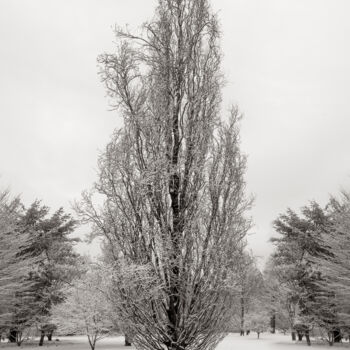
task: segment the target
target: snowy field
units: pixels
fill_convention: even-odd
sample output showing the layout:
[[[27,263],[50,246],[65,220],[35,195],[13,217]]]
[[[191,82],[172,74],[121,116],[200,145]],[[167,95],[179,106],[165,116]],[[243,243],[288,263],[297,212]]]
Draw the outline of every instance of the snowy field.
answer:
[[[317,344],[313,342],[311,347],[307,346],[306,341],[300,342],[293,342],[290,335],[279,335],[281,334],[274,335],[267,333],[261,334],[259,339],[257,339],[256,335],[257,334],[253,333],[247,337],[241,337],[237,334],[233,334],[229,335],[218,345],[217,350],[263,350],[267,349],[276,350],[296,350],[313,349],[311,350],[320,349],[327,350],[329,347],[328,343],[323,343]],[[340,349],[344,348],[349,349],[350,348],[349,343],[344,344],[335,345],[331,348]]]
[[[230,334],[218,345],[217,350],[264,350],[268,349],[277,350],[298,350],[309,349],[316,350],[320,349],[325,350],[329,348],[328,343],[318,344],[313,343],[311,347],[308,347],[305,342],[292,342],[289,335],[284,336],[280,335],[262,334],[259,340],[254,333],[247,337],[241,337],[237,334]],[[61,350],[90,350],[86,337],[76,336],[78,337],[59,337],[60,341],[54,341],[51,343],[45,342],[44,346],[41,349],[47,348]],[[97,343],[96,350],[134,350],[134,347],[124,347],[124,337],[110,337]],[[0,349],[7,349],[18,348],[16,344],[10,344],[2,342],[0,346]],[[21,346],[27,350],[36,350],[40,349],[37,344],[33,345],[25,343]],[[349,343],[345,343],[333,346],[333,349],[350,349]]]

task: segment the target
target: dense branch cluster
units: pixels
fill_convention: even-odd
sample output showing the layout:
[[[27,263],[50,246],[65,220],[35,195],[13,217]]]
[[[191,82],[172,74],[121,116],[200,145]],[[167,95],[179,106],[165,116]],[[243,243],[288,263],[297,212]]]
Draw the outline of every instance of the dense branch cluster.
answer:
[[[86,193],[78,210],[84,219],[94,223],[95,232],[105,238],[115,265],[115,292],[120,298],[119,313],[132,329],[136,345],[148,349],[184,349],[211,348],[221,338],[232,315],[230,304],[233,300],[227,271],[239,254],[242,243],[250,224],[244,214],[251,202],[244,197],[245,184],[243,178],[246,161],[239,148],[239,111],[234,107],[226,123],[220,118],[222,78],[220,68],[219,30],[216,17],[212,15],[207,0],[160,0],[154,21],[144,25],[144,34],[140,37],[119,29],[115,30],[119,44],[117,53],[102,55],[99,59],[102,77],[113,105],[123,115],[124,127],[115,133],[99,161],[100,176],[95,189],[104,198],[103,208],[94,207],[92,194]]]

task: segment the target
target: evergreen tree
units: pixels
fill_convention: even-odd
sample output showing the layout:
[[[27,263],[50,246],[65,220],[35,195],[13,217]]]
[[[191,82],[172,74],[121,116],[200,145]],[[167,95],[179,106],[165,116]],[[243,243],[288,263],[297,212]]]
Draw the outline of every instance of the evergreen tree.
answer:
[[[302,339],[302,333],[305,333],[309,344],[309,331],[315,324],[323,327],[327,326],[333,328],[336,316],[334,312],[334,301],[331,296],[324,298],[326,291],[319,287],[322,276],[315,263],[315,259],[328,257],[332,254],[327,247],[323,244],[323,235],[331,230],[332,224],[326,212],[315,202],[311,202],[309,206],[302,208],[302,217],[289,209],[286,214],[280,216],[274,223],[274,229],[282,236],[272,239],[277,248],[273,256],[273,262],[281,283],[288,289],[288,301],[289,309],[294,311],[295,316],[294,323],[294,328],[300,333],[298,338]]]
[[[28,276],[31,271],[32,266],[36,263],[36,259],[26,253],[27,249],[31,246],[32,242],[31,236],[27,233],[23,233],[19,228],[20,219],[23,208],[19,198],[12,199],[8,191],[4,191],[0,193],[0,296],[2,302],[0,308],[0,327],[2,331],[9,332],[9,338],[11,342],[16,342],[20,345],[23,339],[23,330],[29,326],[25,319],[18,322],[17,329],[11,329],[14,313],[20,317],[20,313],[18,305],[19,295],[23,301],[23,307],[21,313],[30,311],[28,303],[31,298],[26,291],[33,287],[33,282],[28,280]]]
[[[318,306],[320,311],[326,313],[332,311],[330,316],[335,315],[330,320],[330,325],[327,329],[329,343],[341,341],[340,329],[348,333],[350,322],[350,309],[348,301],[350,293],[350,265],[349,261],[350,255],[350,250],[349,246],[350,238],[350,195],[344,191],[339,199],[332,197],[328,205],[328,209],[330,220],[333,228],[323,235],[323,244],[332,254],[315,259],[315,263],[318,264],[320,272],[323,277],[318,283],[318,287],[324,292]],[[332,308],[328,308],[330,298],[332,301]]]
[[[17,292],[14,301],[15,310],[12,315],[12,333],[14,334],[25,327],[35,325],[41,330],[41,336],[39,346],[43,344],[45,334],[47,334],[50,341],[55,326],[46,323],[49,316],[52,305],[62,302],[64,300],[63,287],[74,278],[77,272],[76,264],[78,256],[73,249],[73,245],[77,240],[68,236],[73,232],[75,226],[75,222],[70,215],[64,213],[62,208],[55,212],[52,216],[48,216],[49,212],[49,208],[36,201],[26,210],[23,213],[18,220],[17,229],[21,235],[30,237],[30,244],[19,252],[19,257],[27,256],[36,261],[30,267],[26,280],[29,284],[29,287]]]

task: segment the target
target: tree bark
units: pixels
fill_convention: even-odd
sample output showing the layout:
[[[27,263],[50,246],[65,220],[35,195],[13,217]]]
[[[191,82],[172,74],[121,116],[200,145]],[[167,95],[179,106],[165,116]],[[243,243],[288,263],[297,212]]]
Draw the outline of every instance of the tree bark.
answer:
[[[271,332],[273,334],[275,334],[276,330],[276,316],[274,312],[273,315],[272,314],[270,322]]]
[[[245,298],[241,297],[241,336],[244,336],[244,320],[245,314],[244,299]]]
[[[292,341],[295,341],[296,339],[296,334],[293,330],[291,333],[292,339]]]
[[[307,344],[309,346],[311,346],[310,336],[309,333],[308,329],[305,333]]]
[[[22,333],[23,335],[22,331],[17,331],[16,336],[16,340],[17,346],[21,346],[22,342],[23,342]]]
[[[43,346],[45,335],[45,331],[42,330],[41,333],[39,342],[39,346]]]
[[[53,332],[55,331],[51,330],[47,333],[47,337],[48,341],[52,341]]]
[[[10,343],[15,343],[17,340],[17,330],[13,329],[11,329],[9,333],[8,339]]]
[[[96,340],[97,342],[96,338],[97,339],[96,335],[92,336],[91,337],[88,333],[87,338],[88,336],[88,340],[91,350],[95,350]]]
[[[342,335],[341,334],[340,329],[337,329],[333,331],[333,335],[334,343],[340,343],[342,339]]]
[[[303,333],[302,333],[298,331],[297,333],[298,335],[298,340],[301,341],[302,341],[303,337]]]
[[[130,346],[132,345],[131,340],[131,338],[128,333],[125,333],[125,346]]]

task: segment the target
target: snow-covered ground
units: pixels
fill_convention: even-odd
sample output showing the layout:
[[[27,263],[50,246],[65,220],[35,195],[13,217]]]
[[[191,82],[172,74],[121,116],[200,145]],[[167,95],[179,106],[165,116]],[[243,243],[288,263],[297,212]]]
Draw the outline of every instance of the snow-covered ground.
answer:
[[[304,350],[308,349],[315,350],[326,350],[330,347],[326,344],[317,344],[313,343],[311,348],[307,346],[306,342],[292,342],[289,335],[274,335],[266,333],[262,334],[258,340],[256,334],[252,332],[249,336],[241,337],[237,334],[230,334],[219,344],[216,350],[265,350],[269,349],[274,350]],[[77,336],[75,337],[59,337],[60,341],[54,341],[50,343],[46,342],[41,349],[74,350],[89,350],[90,348],[87,341],[87,338],[82,336]],[[97,343],[96,350],[136,350],[132,347],[124,347],[124,337],[110,337]],[[15,344],[9,344],[1,342],[0,349],[19,349]],[[22,345],[25,350],[36,350],[40,349],[37,344],[33,346],[25,343]],[[349,343],[344,343],[333,347],[333,349],[346,349],[350,348]]]
[[[256,333],[251,333],[249,336],[241,337],[237,334],[231,334],[226,337],[218,346],[216,350],[264,350],[268,349],[275,350],[303,350],[310,349],[314,350],[318,349],[327,350],[330,346],[326,343],[316,344],[314,341],[311,347],[308,347],[305,341],[301,342],[293,342],[290,335],[285,335],[277,334],[275,335],[267,333],[260,334],[260,339],[257,339]],[[333,348],[350,348],[349,343],[344,343],[337,346],[333,346]]]

